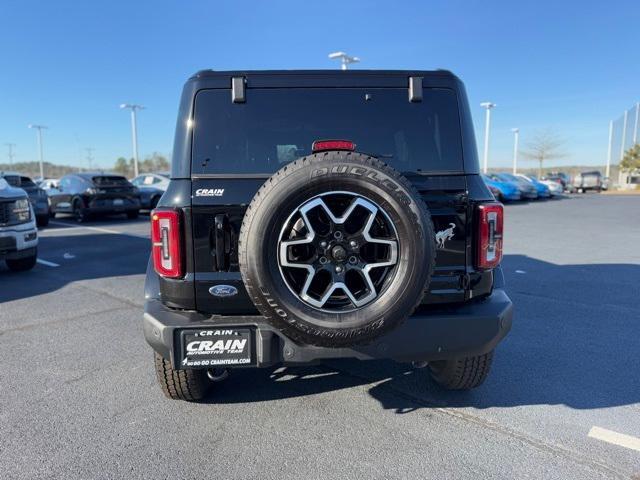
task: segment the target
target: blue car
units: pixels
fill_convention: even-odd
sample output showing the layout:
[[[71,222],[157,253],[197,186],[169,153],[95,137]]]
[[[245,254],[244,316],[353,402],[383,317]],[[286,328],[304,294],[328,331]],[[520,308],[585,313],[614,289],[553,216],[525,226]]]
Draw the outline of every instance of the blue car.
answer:
[[[521,199],[521,194],[516,184],[512,182],[504,181],[499,179],[493,175],[489,176],[483,174],[482,177],[485,183],[498,201],[516,201]]]
[[[491,177],[500,181],[509,182],[514,184],[518,189],[520,193],[522,199],[532,200],[533,199],[537,199],[538,195],[536,187],[529,181],[521,177],[507,173],[500,173],[496,174],[492,174]]]
[[[551,196],[550,188],[546,185],[537,180],[536,176],[529,176],[521,174],[516,175],[525,180],[530,182],[535,187],[538,194],[538,198],[550,198]]]

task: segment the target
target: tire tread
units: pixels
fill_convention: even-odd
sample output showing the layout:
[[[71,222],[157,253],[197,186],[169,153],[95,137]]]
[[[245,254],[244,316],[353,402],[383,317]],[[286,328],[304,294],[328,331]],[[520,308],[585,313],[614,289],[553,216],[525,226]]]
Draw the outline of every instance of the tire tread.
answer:
[[[433,379],[439,384],[446,389],[453,390],[467,390],[475,388],[479,386],[485,381],[489,374],[494,356],[494,350],[485,354],[474,356],[456,358],[434,362],[430,367],[430,372]]]
[[[209,383],[204,370],[179,370],[173,369],[170,362],[154,351],[154,361],[157,379],[165,396],[170,399],[192,401],[199,401],[205,398],[209,388]]]

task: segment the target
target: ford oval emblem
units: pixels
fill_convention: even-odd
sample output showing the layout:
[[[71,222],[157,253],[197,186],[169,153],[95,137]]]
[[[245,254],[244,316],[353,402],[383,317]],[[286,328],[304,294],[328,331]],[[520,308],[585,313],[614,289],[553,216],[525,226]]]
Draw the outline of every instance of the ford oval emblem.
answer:
[[[229,285],[215,285],[209,289],[209,293],[214,296],[219,297],[228,297],[237,295],[238,291],[236,287]]]

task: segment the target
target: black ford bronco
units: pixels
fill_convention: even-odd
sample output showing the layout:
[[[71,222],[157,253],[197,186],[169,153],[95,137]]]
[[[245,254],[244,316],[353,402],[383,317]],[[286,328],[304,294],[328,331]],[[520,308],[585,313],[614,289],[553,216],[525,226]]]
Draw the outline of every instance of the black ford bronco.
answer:
[[[166,396],[176,399],[201,400],[213,382],[226,377],[229,369],[302,364],[335,358],[390,359],[427,365],[434,380],[449,390],[476,388],[488,375],[495,346],[511,328],[512,304],[505,292],[500,262],[502,255],[503,211],[481,179],[470,112],[463,83],[448,71],[201,71],[187,81],[181,99],[176,131],[170,186],[151,215],[152,249],[145,285],[144,336],[155,351],[156,376]]]

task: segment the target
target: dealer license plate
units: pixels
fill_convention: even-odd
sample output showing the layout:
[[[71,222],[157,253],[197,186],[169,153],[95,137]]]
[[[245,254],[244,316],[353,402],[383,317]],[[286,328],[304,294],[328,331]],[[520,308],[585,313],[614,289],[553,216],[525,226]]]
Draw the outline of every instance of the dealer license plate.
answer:
[[[254,350],[252,330],[248,328],[231,328],[203,329],[196,330],[184,330],[180,332],[181,346],[180,366],[184,368],[191,367],[241,366],[253,365],[254,361]]]

